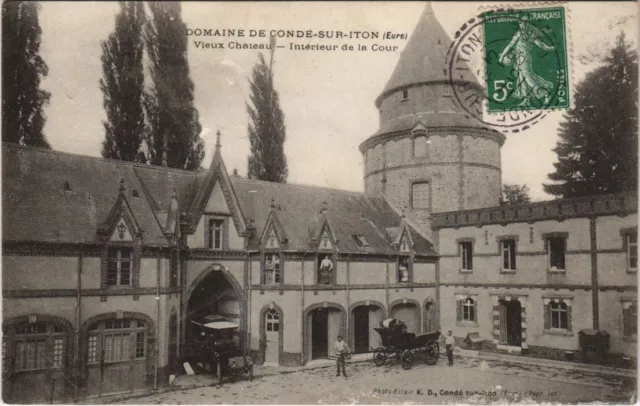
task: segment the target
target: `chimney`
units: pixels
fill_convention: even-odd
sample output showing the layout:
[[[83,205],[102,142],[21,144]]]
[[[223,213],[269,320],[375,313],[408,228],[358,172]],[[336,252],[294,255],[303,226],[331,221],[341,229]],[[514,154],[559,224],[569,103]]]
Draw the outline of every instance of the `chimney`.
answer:
[[[323,215],[328,211],[327,204],[327,202],[325,201],[323,201],[321,211],[320,209],[320,214]]]

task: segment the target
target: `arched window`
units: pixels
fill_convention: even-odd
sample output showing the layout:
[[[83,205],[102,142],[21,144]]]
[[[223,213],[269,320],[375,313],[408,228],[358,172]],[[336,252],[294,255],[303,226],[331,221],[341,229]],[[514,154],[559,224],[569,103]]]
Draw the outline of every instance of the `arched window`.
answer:
[[[15,372],[30,371],[36,371],[48,369],[63,369],[65,365],[67,331],[52,323],[39,322],[35,323],[24,323],[3,327],[3,360],[8,361],[6,365]]]
[[[266,331],[271,332],[278,332],[279,330],[279,316],[276,310],[269,310],[266,315]]]
[[[471,298],[467,298],[462,301],[462,320],[467,321],[472,321],[472,322],[476,320],[475,309],[475,303],[473,299]]]
[[[147,341],[148,327],[146,323],[142,321],[134,319],[112,319],[91,324],[88,329],[87,346],[88,349],[87,360],[88,364],[101,363],[112,363],[125,361],[129,361],[133,359],[145,359],[147,355]]]

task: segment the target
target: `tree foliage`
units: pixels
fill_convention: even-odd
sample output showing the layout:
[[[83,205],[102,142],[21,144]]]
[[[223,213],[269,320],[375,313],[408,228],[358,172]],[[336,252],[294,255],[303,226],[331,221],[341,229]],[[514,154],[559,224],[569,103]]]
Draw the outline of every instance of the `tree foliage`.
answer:
[[[139,154],[145,130],[145,121],[143,106],[144,80],[143,55],[144,51],[143,30],[145,22],[143,2],[120,2],[120,12],[116,17],[115,30],[102,45],[102,60],[103,76],[100,82],[107,118],[103,123],[105,131],[105,138],[102,144],[102,156],[106,158],[118,159],[128,161],[139,161],[146,162],[144,156]]]
[[[40,25],[38,16],[39,6],[36,2],[21,1],[3,2],[2,9],[2,136],[3,141],[45,148],[51,148],[44,135],[43,130],[46,119],[43,109],[50,101],[50,93],[40,89],[41,80],[48,75],[48,68],[40,54],[41,35],[42,31]]]
[[[194,85],[190,77],[187,56],[187,45],[186,26],[182,20],[180,2],[149,2],[152,19],[145,31],[145,41],[150,62],[150,70],[153,86],[145,95],[145,106],[148,128],[145,135],[145,140],[151,164],[160,165],[165,157],[169,167],[197,170],[204,156],[204,143],[200,136],[201,130],[198,113],[194,105]]]
[[[511,205],[519,204],[524,203],[529,203],[531,200],[529,194],[529,187],[525,184],[526,185],[508,184],[503,184],[503,198],[505,203]]]
[[[624,34],[619,35],[616,46],[612,49],[603,66],[589,73],[584,80],[576,87],[575,98],[575,108],[568,111],[560,125],[559,135],[560,139],[553,151],[557,154],[558,160],[554,165],[555,171],[547,176],[555,183],[543,185],[546,192],[564,198],[636,190],[638,179],[638,73],[637,55],[625,40]]]
[[[285,183],[288,175],[287,161],[284,152],[284,144],[286,137],[286,131],[284,121],[284,115],[279,105],[278,93],[274,90],[271,66],[267,65],[263,55],[259,53],[259,62],[254,66],[250,82],[251,96],[251,103],[246,106],[250,118],[248,128],[251,153],[248,158],[248,178],[253,179]]]

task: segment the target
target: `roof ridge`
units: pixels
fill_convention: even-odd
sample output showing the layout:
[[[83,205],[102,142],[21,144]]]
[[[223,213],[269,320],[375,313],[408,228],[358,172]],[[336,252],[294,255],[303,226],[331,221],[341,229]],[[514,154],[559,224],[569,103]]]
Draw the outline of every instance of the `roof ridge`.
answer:
[[[297,183],[284,183],[268,181],[250,179],[238,177],[230,176],[232,183],[236,181],[241,181],[247,183],[252,183],[274,185],[293,186],[320,189],[330,190],[349,193],[361,195],[368,197],[364,192],[346,189],[335,188],[323,186],[307,184]]]
[[[114,163],[136,167],[156,170],[168,172],[177,172],[195,175],[199,174],[199,172],[185,169],[173,168],[156,165],[146,164],[109,158],[90,156],[64,151],[49,149],[38,147],[21,145],[8,142],[2,142],[3,148],[11,148],[27,150],[44,153],[63,155],[77,158]]]

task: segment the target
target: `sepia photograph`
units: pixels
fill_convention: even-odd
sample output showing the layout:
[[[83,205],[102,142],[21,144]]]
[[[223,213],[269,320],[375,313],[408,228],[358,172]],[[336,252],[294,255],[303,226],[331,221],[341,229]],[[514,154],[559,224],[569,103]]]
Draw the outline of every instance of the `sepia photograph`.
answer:
[[[15,404],[637,404],[638,192],[638,3],[633,1],[486,2],[482,1],[333,2],[111,1],[95,2],[9,0],[2,3],[2,401]]]

